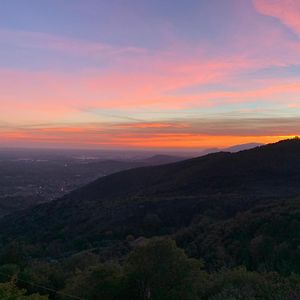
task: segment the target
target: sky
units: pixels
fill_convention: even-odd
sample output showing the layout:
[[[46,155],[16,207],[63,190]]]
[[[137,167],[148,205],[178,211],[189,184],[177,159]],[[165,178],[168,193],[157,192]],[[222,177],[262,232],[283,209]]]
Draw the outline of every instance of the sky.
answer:
[[[252,142],[269,143],[300,134],[300,0],[77,0],[0,0],[0,147],[32,147],[126,149],[197,149],[227,146]]]

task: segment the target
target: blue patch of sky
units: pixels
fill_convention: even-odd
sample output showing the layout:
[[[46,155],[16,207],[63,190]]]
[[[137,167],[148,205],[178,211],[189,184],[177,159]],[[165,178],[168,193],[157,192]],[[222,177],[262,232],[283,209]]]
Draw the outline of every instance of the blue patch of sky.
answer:
[[[236,28],[238,17],[232,8],[237,1],[233,0],[224,1],[214,0],[191,0],[187,2],[180,0],[154,0],[150,1],[142,0],[113,0],[109,1],[89,0],[29,0],[25,1],[13,0],[3,0],[1,4],[0,17],[0,28],[27,31],[43,32],[91,40],[121,46],[129,45],[154,49],[171,46],[168,35],[174,34],[178,39],[193,45],[197,44],[201,41],[208,41],[212,44],[222,43],[232,35],[232,29]],[[239,0],[239,2],[247,3],[247,0]]]

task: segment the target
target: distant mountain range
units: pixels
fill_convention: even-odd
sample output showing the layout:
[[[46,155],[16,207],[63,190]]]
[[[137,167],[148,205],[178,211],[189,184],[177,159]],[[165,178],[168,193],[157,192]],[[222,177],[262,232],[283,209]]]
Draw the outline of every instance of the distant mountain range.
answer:
[[[258,147],[262,146],[265,144],[257,143],[245,143],[247,144],[243,144],[235,145],[224,149],[221,151],[230,152],[237,152],[245,150],[247,150]]]

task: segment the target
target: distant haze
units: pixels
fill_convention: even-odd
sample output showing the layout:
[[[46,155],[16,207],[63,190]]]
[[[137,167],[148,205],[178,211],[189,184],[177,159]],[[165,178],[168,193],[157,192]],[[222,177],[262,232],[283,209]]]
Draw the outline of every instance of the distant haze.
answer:
[[[152,159],[154,160],[170,162],[188,158],[197,157],[208,154],[222,151],[229,152],[236,152],[253,148],[263,145],[259,143],[247,143],[249,144],[234,145],[227,148],[219,148],[193,149],[189,150],[185,149],[169,150],[160,149],[150,150],[118,149],[120,150],[112,149],[88,149],[44,148],[10,148],[0,147],[0,159],[10,160],[21,159],[25,160],[28,159],[32,159],[36,160],[43,159],[63,158],[64,159],[69,158],[88,161],[97,160],[117,159],[118,160],[132,160],[149,159],[149,163]]]

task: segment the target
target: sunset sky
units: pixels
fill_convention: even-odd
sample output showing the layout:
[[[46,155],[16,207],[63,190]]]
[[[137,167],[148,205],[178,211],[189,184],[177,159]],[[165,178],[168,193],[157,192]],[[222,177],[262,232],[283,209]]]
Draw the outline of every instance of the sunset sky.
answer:
[[[222,147],[251,142],[272,142],[291,136],[300,135],[300,0],[81,0],[1,0],[0,19],[0,147],[75,147],[86,148],[197,149],[211,147]]]

